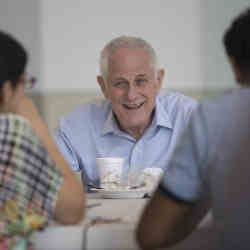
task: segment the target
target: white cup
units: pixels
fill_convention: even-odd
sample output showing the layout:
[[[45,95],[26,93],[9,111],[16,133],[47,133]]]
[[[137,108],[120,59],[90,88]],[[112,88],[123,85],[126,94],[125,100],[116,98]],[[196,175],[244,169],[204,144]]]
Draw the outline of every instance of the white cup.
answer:
[[[97,165],[100,178],[100,185],[103,189],[104,188],[110,184],[120,184],[123,168],[124,159],[123,158],[113,157],[105,157],[103,158],[96,158]]]

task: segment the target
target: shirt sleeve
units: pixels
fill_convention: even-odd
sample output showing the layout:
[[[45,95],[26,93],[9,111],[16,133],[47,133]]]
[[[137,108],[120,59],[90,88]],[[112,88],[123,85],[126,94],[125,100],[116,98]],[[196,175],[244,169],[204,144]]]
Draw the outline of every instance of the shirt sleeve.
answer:
[[[165,172],[160,185],[160,189],[164,192],[175,198],[177,200],[188,202],[194,202],[199,199],[201,193],[203,188],[202,172],[205,167],[206,169],[207,157],[207,132],[205,120],[203,116],[200,104],[193,112],[191,116],[190,121],[187,127],[183,132],[178,141],[170,159],[168,168]]]
[[[59,128],[54,134],[54,138],[58,147],[60,151],[63,155],[68,163],[71,167],[73,171],[77,171],[75,172],[81,171],[77,158],[77,156],[73,147],[68,137],[62,129],[63,128]]]
[[[50,158],[39,137],[35,133],[27,121],[21,117],[16,115],[9,115],[6,117],[1,117],[0,120],[1,127],[0,136],[0,143],[1,151],[0,162],[1,166],[0,177],[0,183],[1,189],[0,202],[3,206],[9,199],[13,199],[18,205],[20,213],[24,213],[26,211],[35,212],[45,217],[48,221],[53,216],[59,191],[62,185],[63,177]]]

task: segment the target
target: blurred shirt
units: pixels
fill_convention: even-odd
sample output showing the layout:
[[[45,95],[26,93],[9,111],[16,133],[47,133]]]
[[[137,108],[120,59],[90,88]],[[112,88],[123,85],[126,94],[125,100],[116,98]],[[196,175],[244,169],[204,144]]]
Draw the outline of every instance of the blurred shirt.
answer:
[[[201,103],[197,109],[192,114],[189,125],[181,137],[177,145],[169,162],[169,167],[164,176],[160,185],[160,189],[174,199],[180,200],[186,202],[196,203],[205,192],[209,193],[210,204],[213,210],[215,225],[215,229],[219,236],[221,246],[217,249],[249,249],[250,245],[250,240],[249,236],[250,232],[250,200],[249,196],[250,184],[249,180],[250,174],[250,88],[245,88],[211,101]]]
[[[60,173],[57,169],[55,165],[51,160],[46,150],[38,137],[34,132],[28,122],[20,116],[12,114],[2,114],[0,117],[0,203],[1,218],[0,223],[0,242],[4,242],[4,237],[7,236],[6,244],[10,243],[9,238],[13,233],[14,225],[17,234],[17,231],[22,238],[21,230],[29,231],[28,217],[32,214],[38,215],[42,217],[47,224],[53,217],[59,190],[61,186],[63,179]]]

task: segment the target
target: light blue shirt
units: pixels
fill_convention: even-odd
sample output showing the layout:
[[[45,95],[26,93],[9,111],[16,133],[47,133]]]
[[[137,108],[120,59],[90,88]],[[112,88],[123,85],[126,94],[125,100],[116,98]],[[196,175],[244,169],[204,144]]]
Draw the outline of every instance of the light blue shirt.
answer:
[[[130,169],[136,170],[151,167],[158,167],[164,169],[167,167],[168,159],[180,133],[187,124],[191,113],[197,102],[191,98],[180,94],[173,93],[161,92],[158,96],[156,102],[154,119],[151,124],[140,139],[136,140],[129,135],[119,129],[113,115],[111,104],[108,100],[98,100],[80,106],[60,120],[59,128],[55,136],[58,146],[61,151],[74,171],[81,171],[82,179],[83,184],[86,186],[89,180],[98,185],[99,183],[99,176],[96,161],[96,157],[123,157],[125,161],[124,166],[123,174],[126,175]]]

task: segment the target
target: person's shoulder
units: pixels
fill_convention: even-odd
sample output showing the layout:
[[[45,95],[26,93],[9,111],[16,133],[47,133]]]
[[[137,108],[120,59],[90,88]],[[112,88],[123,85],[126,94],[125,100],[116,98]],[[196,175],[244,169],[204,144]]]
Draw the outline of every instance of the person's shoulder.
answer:
[[[231,91],[227,91],[223,94],[212,98],[206,99],[201,100],[197,108],[193,114],[192,118],[193,122],[201,125],[207,128],[209,134],[209,138],[214,141],[218,141],[221,137],[221,135],[227,133],[225,132],[239,127],[244,128],[244,123],[248,123],[250,120],[249,105],[250,107],[250,88],[243,88],[241,89],[236,89]]]
[[[78,124],[85,124],[101,120],[104,120],[111,108],[110,102],[107,100],[103,98],[99,98],[99,99],[92,100],[85,103],[81,104],[76,107],[70,112],[68,113],[60,119],[60,125],[67,123],[74,127],[78,126]]]
[[[23,145],[33,151],[36,151],[41,149],[43,144],[42,143],[39,136],[36,133],[32,127],[29,121],[25,119],[25,118],[19,115],[8,113],[10,114],[1,114],[0,117],[0,139],[1,143],[9,143],[14,146],[19,147]]]
[[[219,113],[223,112],[227,112],[227,111],[232,113],[233,110],[248,108],[250,105],[250,88],[240,88],[242,89],[237,89],[229,91],[227,91],[222,95],[216,97],[212,99],[208,99],[200,102],[200,109],[202,109],[205,113],[207,112],[216,114]]]
[[[187,96],[181,93],[175,92],[170,92],[166,90],[162,90],[159,94],[159,96],[158,97],[161,102],[162,103],[168,105],[172,104],[175,105],[181,105],[179,106],[186,105],[194,106],[197,104],[197,100],[189,96]]]
[[[34,132],[30,124],[30,122],[23,117],[19,115],[10,113],[6,113],[8,114],[0,114],[0,124],[1,132],[5,132],[8,133],[15,135],[16,134],[22,134],[23,136],[27,135],[28,136],[32,134],[33,136]]]
[[[176,112],[190,112],[196,108],[198,103],[194,98],[187,96],[181,93],[173,92],[171,92],[164,90],[163,91],[162,90],[158,96],[158,99],[159,101],[169,113]]]

